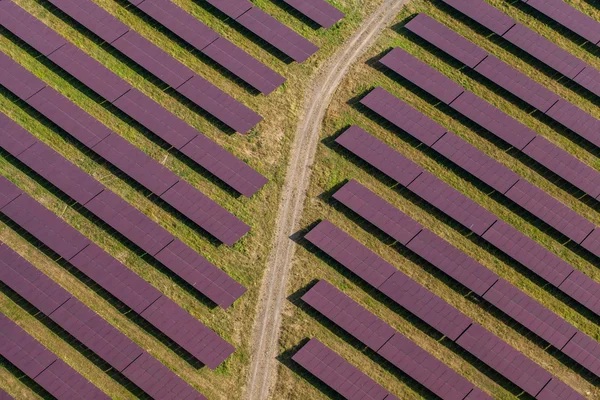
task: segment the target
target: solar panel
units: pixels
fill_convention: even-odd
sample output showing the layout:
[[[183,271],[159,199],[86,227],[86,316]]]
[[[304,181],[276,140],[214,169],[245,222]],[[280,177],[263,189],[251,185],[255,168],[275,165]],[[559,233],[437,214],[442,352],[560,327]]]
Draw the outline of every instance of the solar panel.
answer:
[[[595,229],[580,245],[590,252],[600,258],[600,229]]]
[[[475,293],[481,296],[500,278],[497,275],[482,265],[429,230],[424,229],[414,238],[407,245],[406,247]]]
[[[429,147],[448,131],[445,128],[380,87],[376,87],[367,95],[360,100],[361,104],[387,120],[413,137],[427,145]]]
[[[482,296],[489,302],[518,322],[557,348],[562,349],[572,338],[578,330],[566,321],[533,299],[505,280],[500,279]]]
[[[63,361],[58,359],[33,380],[47,390],[53,396],[59,400],[68,400],[77,398],[94,400],[109,399],[106,395]]]
[[[39,142],[37,139],[18,124],[8,117],[4,113],[0,112],[0,146],[6,151],[13,156],[16,157],[28,148]]]
[[[284,83],[287,80],[282,76],[266,66],[225,38],[220,37],[201,50],[201,52],[243,81],[262,93],[268,95]]]
[[[156,259],[222,308],[227,308],[246,292],[246,288],[237,282],[227,274],[216,267],[203,257],[179,240],[176,239],[155,255]]]
[[[141,316],[193,356],[211,369],[215,369],[234,352],[235,348],[167,297],[162,296],[141,313]]]
[[[561,351],[579,363],[597,376],[600,376],[600,343],[592,338],[579,331],[577,331],[573,338],[563,347]]]
[[[584,138],[600,148],[600,138],[598,134],[600,131],[600,120],[594,117],[580,108],[565,100],[561,99],[545,113],[550,117],[566,127],[578,135]]]
[[[466,65],[473,68],[485,58],[488,54],[484,50],[424,13],[420,13],[406,24],[405,28]]]
[[[499,192],[504,193],[516,183],[520,180],[520,176],[514,172],[455,134],[448,132],[432,146],[432,148],[460,167]]]
[[[484,0],[442,0],[443,2],[459,11],[469,17],[498,35],[502,35],[508,31],[516,23],[511,18],[492,6]]]
[[[22,100],[26,100],[44,88],[46,84],[34,75],[13,60],[8,56],[2,52],[0,52],[0,84],[15,95]]]
[[[185,181],[180,181],[160,196],[166,202],[200,227],[225,244],[231,246],[236,242],[250,230],[249,226],[228,211],[200,192],[194,187]]]
[[[208,3],[228,16],[234,19],[236,19],[244,13],[253,7],[253,4],[247,0],[230,0],[225,2],[221,0],[207,0]]]
[[[538,110],[545,112],[560,99],[560,97],[524,74],[490,54],[485,60],[475,67],[475,70],[491,81]]]
[[[248,30],[297,62],[302,62],[318,51],[318,47],[265,12],[257,7],[253,7],[235,19],[235,20]]]
[[[506,196],[525,209],[575,242],[580,243],[594,230],[595,226],[588,220],[580,215],[539,188],[524,180],[520,180],[511,189],[506,192]]]
[[[343,18],[345,14],[324,0],[284,0],[285,3],[291,6],[298,11],[324,28],[329,28]]]
[[[398,47],[396,47],[379,60],[382,64],[441,101],[448,104],[458,97],[464,90],[461,86],[413,56],[409,53]]]
[[[478,235],[481,235],[497,221],[497,217],[480,205],[428,172],[424,172],[408,186],[408,189],[439,210]]]
[[[313,338],[292,356],[293,360],[334,390],[346,399],[385,400],[389,394],[389,392],[340,356],[336,353],[317,340]]]
[[[88,87],[111,103],[131,89],[131,86],[117,75],[75,46],[71,43],[67,43],[59,49],[48,56],[49,59]]]
[[[506,40],[535,58],[559,72],[569,78],[572,79],[584,69],[587,64],[583,61],[542,36],[521,24],[517,24],[503,36]]]
[[[600,284],[578,270],[575,270],[557,287],[562,291],[593,312],[597,315],[600,315]]]
[[[14,400],[14,398],[4,391],[5,390],[0,389],[0,400]]]
[[[0,175],[0,212],[4,207],[23,194],[23,193],[20,189],[7,179]]]
[[[154,256],[175,239],[168,231],[155,222],[117,195],[109,190],[105,190],[83,206],[122,235],[150,255]]]
[[[129,27],[124,24],[90,0],[48,0],[48,1],[77,22],[82,25],[105,41],[111,43],[129,31]]]
[[[520,122],[469,91],[466,91],[449,105],[452,108],[482,127],[497,137],[503,140],[517,149],[521,150],[538,135],[531,129]]]
[[[541,400],[582,400],[585,399],[571,388],[561,381],[557,379],[553,378],[543,389],[536,397],[536,399]]]
[[[586,67],[581,73],[576,76],[573,80],[577,83],[597,96],[600,96],[600,71],[594,68]]]
[[[523,149],[523,152],[545,167],[571,184],[594,198],[600,195],[600,172],[588,166],[569,153],[562,149],[543,137],[538,136],[529,144]]]
[[[493,369],[526,392],[535,397],[552,378],[552,375],[538,365],[479,325],[474,324],[455,342]]]
[[[396,272],[396,268],[387,262],[350,236],[327,220],[323,220],[303,237],[314,245],[352,272],[368,283],[377,288]]]
[[[395,150],[361,128],[354,124],[335,140],[340,145],[394,180],[404,186],[408,186],[411,182],[425,171],[416,164],[399,153]]]
[[[22,8],[12,1],[0,1],[0,25],[41,53],[46,56],[55,51],[66,43],[65,39],[50,28],[38,20]]]
[[[351,180],[335,192],[333,197],[362,217],[402,244],[405,245],[421,231],[423,227],[415,221],[385,201],[355,180]]]

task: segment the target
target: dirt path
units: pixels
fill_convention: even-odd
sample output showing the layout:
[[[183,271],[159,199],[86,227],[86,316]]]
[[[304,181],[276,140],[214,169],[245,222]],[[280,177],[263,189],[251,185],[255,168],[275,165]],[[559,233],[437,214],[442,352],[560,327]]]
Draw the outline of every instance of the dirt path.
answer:
[[[349,68],[375,40],[380,32],[389,25],[407,0],[384,0],[383,4],[365,21],[354,35],[332,57],[317,74],[317,79],[307,95],[304,104],[304,114],[301,118],[293,145],[276,224],[275,236],[261,288],[261,293],[256,315],[258,316],[254,326],[250,375],[246,387],[244,399],[251,400],[264,400],[268,399],[277,374],[276,359],[281,320],[281,310],[284,303],[288,278],[295,247],[294,243],[288,238],[296,231],[302,212],[320,134],[320,128],[328,106],[333,95]]]

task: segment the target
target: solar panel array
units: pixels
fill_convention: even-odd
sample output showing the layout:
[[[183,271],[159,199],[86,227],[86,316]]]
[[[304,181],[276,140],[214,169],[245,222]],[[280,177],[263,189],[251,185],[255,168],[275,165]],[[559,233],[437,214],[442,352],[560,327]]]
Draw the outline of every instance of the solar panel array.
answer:
[[[7,246],[0,242],[0,271],[1,281],[39,310],[54,322],[105,361],[113,368],[124,375],[154,398],[206,399],[202,395],[122,333],[107,322]]]
[[[58,400],[85,399],[95,400],[100,399],[110,399],[106,395],[55,355],[2,313],[0,313],[0,355],[11,363]]]
[[[324,28],[329,28],[343,18],[345,14],[324,0],[283,0],[284,2]]]
[[[92,243],[84,236],[53,213],[38,203],[31,197],[21,192],[11,183],[2,176],[0,187],[5,199],[13,199],[1,208],[0,212],[102,287],[153,325],[160,331],[211,369],[217,368],[234,350],[233,346],[222,339],[215,333],[176,304],[111,256]]]

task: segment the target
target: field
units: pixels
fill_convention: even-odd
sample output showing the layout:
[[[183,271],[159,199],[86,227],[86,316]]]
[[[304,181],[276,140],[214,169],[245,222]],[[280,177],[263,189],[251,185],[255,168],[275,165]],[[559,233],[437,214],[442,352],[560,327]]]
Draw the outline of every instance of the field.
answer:
[[[199,0],[173,1],[289,80],[268,97],[257,95],[122,0],[93,0],[213,83],[265,117],[248,137],[224,131],[221,125],[56,10],[46,0],[14,0],[100,62],[270,179],[268,185],[250,199],[238,197],[212,177],[38,54],[3,29],[0,44],[3,51],[108,126],[252,226],[252,231],[233,247],[220,246],[143,189],[85,149],[1,87],[0,110],[177,236],[250,290],[226,312],[189,290],[136,248],[5,152],[0,152],[1,173],[160,290],[236,347],[235,354],[216,370],[196,369],[142,320],[121,309],[103,291],[78,276],[7,219],[0,220],[0,239],[211,399],[241,399],[249,368],[251,334],[261,281],[270,248],[289,152],[312,76],[382,0],[331,0],[347,14],[343,21],[328,31],[314,29],[282,6],[280,0],[253,0],[257,5],[322,48],[304,64],[287,63]],[[536,62],[520,54],[436,0],[413,0],[397,17],[394,24],[351,69],[334,96],[323,125],[307,201],[300,229],[304,230],[320,219],[330,220],[436,294],[503,339],[588,398],[600,399],[599,380],[487,304],[479,303],[461,287],[400,246],[393,243],[329,198],[332,190],[347,179],[355,179],[594,338],[600,340],[599,320],[514,262],[465,232],[461,227],[336,146],[332,139],[349,125],[358,124],[599,282],[599,260],[587,255],[490,189],[357,106],[357,99],[374,86],[382,86],[600,226],[600,206],[501,143],[381,67],[376,60],[390,48],[400,46],[511,115],[596,169],[600,169],[599,153],[563,129],[488,85],[474,74],[460,70],[460,65],[409,34],[402,26],[413,14],[424,11],[600,119],[600,101]],[[274,399],[306,399],[335,398],[335,394],[292,363],[291,354],[306,338],[316,337],[402,399],[427,398],[427,392],[302,303],[299,297],[315,280],[326,279],[498,400],[514,398],[520,391],[478,361],[375,292],[299,238],[283,319]],[[5,288],[1,296],[0,309],[113,399],[131,399],[144,396],[112,373],[90,351],[76,346],[60,328],[39,317]],[[487,1],[599,69],[600,49],[582,45],[576,35],[550,25],[521,6],[502,0]],[[12,367],[4,364],[0,370],[0,387],[18,399],[40,398],[39,387]],[[596,0],[568,1],[600,21],[600,3]]]

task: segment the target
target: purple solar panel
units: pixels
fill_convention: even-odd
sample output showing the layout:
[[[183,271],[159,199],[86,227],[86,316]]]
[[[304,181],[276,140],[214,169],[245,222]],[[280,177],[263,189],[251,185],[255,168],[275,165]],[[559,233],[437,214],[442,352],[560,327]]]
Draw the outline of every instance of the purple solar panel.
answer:
[[[155,194],[159,196],[164,193],[179,181],[179,177],[172,172],[157,161],[117,134],[112,134],[106,138],[92,148],[93,151],[143,186]]]
[[[235,349],[232,345],[228,343],[207,327],[167,297],[162,296],[141,313],[141,316],[193,356],[211,369],[215,369],[231,355]]]
[[[113,42],[113,46],[145,69],[173,88],[177,88],[195,75],[193,71],[157,46],[136,32],[130,31]]]
[[[108,400],[109,398],[91,383],[63,361],[58,359],[33,380],[45,389],[58,400],[71,400],[75,399],[90,400]]]
[[[501,278],[487,291],[483,297],[492,304],[533,332],[557,348],[562,349],[576,333],[577,329],[566,321],[530,297],[508,282]]]
[[[2,176],[0,176],[0,212],[4,207],[23,194],[21,190],[10,181]]]
[[[596,228],[580,245],[590,252],[600,258],[600,229]]]
[[[368,283],[377,288],[396,272],[396,268],[387,262],[350,236],[327,220],[321,222],[303,237],[352,272]]]
[[[103,185],[58,153],[42,142],[38,142],[20,154],[17,158],[30,168],[80,204],[85,204],[105,189]]]
[[[498,35],[502,35],[515,25],[515,22],[508,16],[492,6],[484,0],[441,0],[445,3],[469,17]]]
[[[592,338],[578,331],[575,335],[561,350],[562,352],[570,357],[586,368],[597,376],[600,376],[600,343]]]
[[[580,108],[565,100],[561,99],[545,113],[551,118],[568,128],[575,133],[597,146],[600,147],[600,120],[594,117]]]
[[[0,147],[2,148],[13,156],[16,157],[28,148],[37,143],[38,143],[38,139],[33,136],[18,124],[0,111]]]
[[[243,133],[248,133],[257,124],[262,120],[262,117],[255,112],[198,75],[195,76],[176,89],[181,94],[219,120],[238,132]]]
[[[107,12],[102,8],[90,0],[47,0],[52,4],[77,22],[82,25],[108,43],[112,42],[129,31],[129,27]]]
[[[591,222],[551,196],[544,191],[525,180],[520,180],[509,190],[504,194],[509,198],[522,207],[575,242],[580,243],[594,230],[595,226]]]
[[[156,255],[156,259],[188,283],[222,308],[227,308],[246,292],[246,288],[237,282],[227,274],[216,267],[198,253],[194,251],[177,238]]]
[[[27,103],[55,124],[86,146],[90,148],[94,146],[113,133],[108,128],[99,122],[64,96],[50,87],[46,87],[27,100]]]
[[[230,0],[226,1],[218,0],[207,0],[207,2],[231,18],[236,19],[243,14],[252,8],[253,4],[247,0]]]
[[[397,271],[378,288],[378,289],[395,302],[428,324],[435,329],[454,341],[472,324],[472,320],[442,299],[401,272]]]
[[[387,398],[389,392],[336,353],[317,340],[313,338],[294,354],[293,360],[337,392],[345,399],[354,400],[383,400]]]
[[[47,86],[46,84],[8,56],[2,52],[0,52],[0,84],[15,95],[22,100],[26,100]]]
[[[155,222],[117,195],[109,190],[105,190],[83,206],[118,232],[150,255],[154,256],[175,239],[168,231]]]
[[[537,33],[521,24],[517,24],[505,34],[502,36],[508,41],[530,55],[569,78],[572,79],[584,69],[587,64],[583,61]]]
[[[535,397],[552,378],[552,375],[519,352],[485,329],[478,324],[474,324],[455,342],[520,388],[531,395]]]
[[[597,96],[600,96],[600,71],[594,68],[586,67],[581,73],[576,76],[573,80],[577,83]]]
[[[236,76],[263,94],[268,95],[280,86],[287,80],[284,77],[272,70],[225,38],[221,37],[200,51]]]
[[[447,131],[444,127],[438,124],[431,119],[380,87],[376,87],[366,96],[361,99],[360,103],[418,140],[429,146],[439,140]]]
[[[446,104],[450,103],[464,92],[463,88],[447,77],[402,49],[397,46],[379,60],[381,63],[393,71]],[[392,103],[390,100],[385,103]]]
[[[597,315],[600,315],[600,284],[578,270],[574,270],[564,281],[558,288],[568,295],[593,312]]]
[[[302,296],[302,300],[344,330],[368,347],[377,352],[395,333],[394,329],[389,325],[366,309],[354,301],[325,280],[321,280]]]
[[[531,129],[509,115],[501,111],[497,108],[469,91],[466,91],[449,105],[452,108],[498,137],[517,149],[521,150],[538,135]]]
[[[89,88],[110,102],[114,101],[132,88],[131,86],[117,75],[74,45],[70,43],[68,43],[48,56],[49,59],[84,84]]]
[[[291,6],[324,28],[329,28],[343,18],[345,14],[324,0],[284,0],[285,3]]]
[[[405,245],[421,231],[423,227],[415,221],[385,201],[355,180],[351,180],[341,188],[337,190],[333,197],[362,217],[402,244]]]
[[[484,50],[424,13],[420,13],[405,25],[405,28],[471,68],[473,68],[485,58],[488,54]]]
[[[467,255],[427,229],[424,229],[406,245],[409,249],[475,293],[481,296],[499,279],[497,275]]]
[[[545,112],[561,98],[535,81],[508,64],[491,55],[489,55],[485,60],[475,67],[475,70],[496,84],[533,107],[543,112]]]
[[[523,150],[523,152],[571,184],[594,198],[600,196],[600,172],[588,166],[569,153],[562,149],[543,137],[538,136],[529,144]]]
[[[463,169],[501,193],[505,193],[510,188],[519,181],[520,176],[514,172],[455,134],[449,132],[435,143],[432,148]]]
[[[26,260],[7,246],[0,242],[0,280],[39,310],[46,315],[50,314],[72,297],[69,293],[45,275]]]
[[[536,399],[541,400],[583,400],[585,398],[561,381],[557,379],[553,378],[536,397]]]
[[[339,144],[399,183],[404,186],[407,186],[423,172],[425,171],[416,164],[399,153],[395,150],[361,128],[354,124],[334,141]]]
[[[187,182],[181,181],[160,196],[162,199],[189,219],[216,238],[225,244],[229,246],[234,244],[250,230],[249,226],[228,211],[200,192]]]
[[[0,389],[0,400],[14,400],[14,398],[4,391],[5,390]]]
[[[481,235],[497,221],[497,217],[480,205],[428,172],[424,172],[408,186],[408,189],[453,219],[478,235]]]
[[[20,7],[12,1],[0,1],[0,25],[41,53],[46,56],[55,51],[67,42],[64,38]]]
[[[497,221],[482,237],[491,244],[520,263],[527,268],[557,287],[574,271],[573,267],[533,240],[520,232],[516,229],[502,221]]]
[[[236,18],[236,21],[253,33],[271,45],[297,62],[302,62],[318,51],[318,47],[265,12],[257,7],[253,7],[240,16]],[[214,1],[219,2],[219,0]]]

